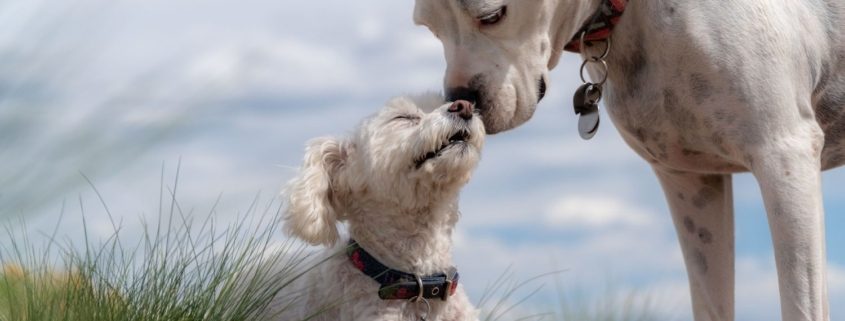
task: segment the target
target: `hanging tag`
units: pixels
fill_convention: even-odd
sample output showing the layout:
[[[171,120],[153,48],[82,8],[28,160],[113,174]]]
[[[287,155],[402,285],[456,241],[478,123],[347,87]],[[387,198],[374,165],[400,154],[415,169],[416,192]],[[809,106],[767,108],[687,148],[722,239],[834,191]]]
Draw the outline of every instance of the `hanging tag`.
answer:
[[[585,83],[577,89],[573,98],[573,105],[576,114],[580,115],[578,128],[581,138],[585,140],[591,139],[597,132],[600,122],[598,106],[602,94],[600,86],[590,83]]]

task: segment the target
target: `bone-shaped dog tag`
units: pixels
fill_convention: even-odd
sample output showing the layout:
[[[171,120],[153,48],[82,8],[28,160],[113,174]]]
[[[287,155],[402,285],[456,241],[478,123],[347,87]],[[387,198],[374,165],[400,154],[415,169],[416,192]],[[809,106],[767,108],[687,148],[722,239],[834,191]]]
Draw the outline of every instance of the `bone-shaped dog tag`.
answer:
[[[598,103],[601,97],[601,88],[595,84],[589,83],[585,83],[577,89],[573,98],[573,102],[575,113],[579,115],[579,133],[582,139],[587,140],[591,139],[597,132],[600,121],[598,109]]]

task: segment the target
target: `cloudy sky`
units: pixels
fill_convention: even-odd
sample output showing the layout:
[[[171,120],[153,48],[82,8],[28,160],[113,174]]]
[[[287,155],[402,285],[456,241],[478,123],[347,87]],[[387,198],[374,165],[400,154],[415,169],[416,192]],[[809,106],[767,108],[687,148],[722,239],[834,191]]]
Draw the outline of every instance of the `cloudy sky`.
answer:
[[[0,2],[0,166],[0,218],[25,217],[29,231],[52,230],[64,203],[83,204],[91,233],[107,238],[112,228],[85,176],[100,190],[111,211],[129,232],[140,229],[140,218],[155,219],[162,176],[171,183],[180,160],[178,196],[183,206],[207,212],[220,196],[216,215],[224,219],[244,212],[256,195],[271,200],[300,163],[305,140],[322,135],[342,135],[392,96],[430,90],[439,91],[444,65],[440,43],[424,29],[411,24],[412,0],[347,1],[171,0],[9,0]],[[551,75],[550,90],[531,122],[515,130],[488,138],[481,165],[462,195],[462,217],[456,237],[456,260],[471,296],[478,298],[488,284],[509,268],[521,279],[560,269],[563,288],[580,288],[588,296],[601,294],[608,285],[620,291],[634,289],[653,298],[658,310],[672,320],[689,320],[689,300],[682,258],[659,187],[648,166],[626,147],[608,121],[594,140],[586,142],[579,140],[568,99],[577,82],[578,56],[568,55]],[[775,267],[762,202],[754,179],[747,174],[734,177],[737,232],[737,320],[773,320],[779,318]],[[845,234],[836,232],[845,226],[845,170],[833,170],[824,175],[830,288],[834,320],[845,317],[845,247]],[[82,233],[80,210],[68,210],[60,232],[73,239]],[[540,306],[554,299],[548,290],[534,297],[530,304]]]

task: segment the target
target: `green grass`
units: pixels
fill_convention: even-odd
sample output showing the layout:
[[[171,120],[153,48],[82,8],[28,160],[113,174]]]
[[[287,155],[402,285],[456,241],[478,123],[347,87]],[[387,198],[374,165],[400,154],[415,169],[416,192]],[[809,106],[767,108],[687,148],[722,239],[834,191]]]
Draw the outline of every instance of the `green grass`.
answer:
[[[128,246],[120,236],[120,226],[114,226],[116,232],[109,239],[95,243],[89,240],[87,230],[83,242],[57,242],[54,232],[46,246],[35,246],[28,236],[15,231],[27,229],[7,227],[8,244],[0,248],[0,321],[125,321],[257,320],[267,316],[264,312],[273,297],[286,288],[304,272],[320,263],[300,246],[288,241],[280,243],[273,238],[282,231],[279,226],[279,209],[271,204],[259,211],[253,203],[241,222],[219,231],[210,215],[203,221],[197,222],[181,212],[177,203],[172,201],[169,212],[159,216],[159,224],[152,226],[145,224],[142,240]],[[258,218],[252,225],[258,228],[246,228],[247,217]]]

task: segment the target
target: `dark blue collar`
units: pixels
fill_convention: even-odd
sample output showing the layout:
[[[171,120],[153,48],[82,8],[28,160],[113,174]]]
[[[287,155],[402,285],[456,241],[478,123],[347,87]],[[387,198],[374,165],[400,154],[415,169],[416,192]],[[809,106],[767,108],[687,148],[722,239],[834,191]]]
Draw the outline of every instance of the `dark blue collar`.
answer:
[[[414,300],[419,298],[422,291],[422,298],[429,299],[441,299],[445,301],[456,292],[459,276],[456,269],[452,266],[446,273],[442,273],[424,276],[420,276],[410,273],[394,270],[384,265],[367,252],[355,240],[350,240],[346,252],[352,264],[358,269],[381,285],[378,293],[380,298],[384,300]]]

